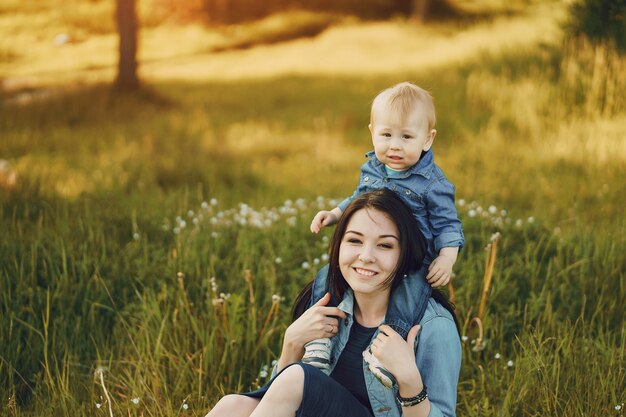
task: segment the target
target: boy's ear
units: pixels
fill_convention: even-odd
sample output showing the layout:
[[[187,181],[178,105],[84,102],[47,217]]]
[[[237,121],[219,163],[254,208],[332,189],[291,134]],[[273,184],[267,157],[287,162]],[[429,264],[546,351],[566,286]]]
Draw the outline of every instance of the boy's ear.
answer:
[[[429,137],[424,144],[423,151],[427,151],[431,148],[435,137],[437,132],[436,129],[431,129],[429,133]]]
[[[372,132],[373,134],[373,127],[371,123],[368,124],[368,128],[371,134]]]

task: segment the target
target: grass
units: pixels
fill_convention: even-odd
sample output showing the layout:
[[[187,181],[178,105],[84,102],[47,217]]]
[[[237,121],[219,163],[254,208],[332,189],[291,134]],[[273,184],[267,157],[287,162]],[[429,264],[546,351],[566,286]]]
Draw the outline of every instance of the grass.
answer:
[[[468,243],[454,269],[457,306],[465,337],[457,413],[464,416],[623,415],[626,381],[624,306],[626,302],[626,225],[623,214],[626,143],[624,139],[624,59],[609,45],[592,46],[584,41],[534,38],[525,46],[492,43],[488,54],[481,41],[528,21],[551,25],[531,10],[506,21],[477,23],[458,32],[443,26],[414,28],[404,23],[345,23],[313,39],[191,58],[199,70],[207,57],[224,64],[257,62],[262,76],[253,77],[254,68],[236,69],[241,77],[235,81],[191,68],[191,81],[182,81],[172,62],[164,59],[158,70],[175,77],[149,76],[150,88],[138,95],[115,95],[103,84],[59,89],[54,85],[65,77],[82,80],[82,49],[69,50],[71,71],[46,84],[47,70],[13,66],[14,76],[37,75],[36,90],[2,92],[0,155],[18,177],[15,185],[0,174],[0,408],[7,415],[107,415],[110,404],[114,415],[204,415],[219,396],[263,384],[263,368],[276,358],[294,295],[324,261],[329,231],[315,237],[306,230],[313,213],[352,191],[367,142],[368,103],[381,88],[408,78],[432,90],[438,110],[437,161],[457,187],[457,201]],[[415,62],[384,72],[362,51],[355,52],[357,68],[350,74],[340,65],[319,64],[320,73],[295,71],[288,58],[273,68],[266,62],[295,47],[315,55],[330,50],[327,42],[354,49],[358,39],[392,40],[400,50],[430,32],[443,51],[433,66],[415,69]],[[474,351],[477,329],[469,324],[479,309],[487,244],[494,231],[502,234],[483,322],[487,344]],[[448,48],[465,38],[467,51],[456,55]],[[184,46],[191,51],[206,46],[200,41]],[[347,33],[357,36],[344,44],[338,40]]]

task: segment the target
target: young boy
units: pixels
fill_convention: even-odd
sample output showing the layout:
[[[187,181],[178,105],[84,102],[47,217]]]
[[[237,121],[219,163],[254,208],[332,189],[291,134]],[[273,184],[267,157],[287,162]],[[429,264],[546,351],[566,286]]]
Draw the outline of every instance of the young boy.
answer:
[[[411,209],[428,244],[424,266],[428,270],[427,281],[433,287],[445,286],[451,279],[453,266],[464,241],[461,225],[454,203],[454,186],[447,180],[442,171],[435,163],[431,147],[436,134],[435,126],[436,120],[433,100],[428,92],[413,84],[404,82],[382,91],[372,102],[369,129],[371,133],[374,150],[366,154],[368,161],[362,165],[359,183],[353,195],[331,210],[318,212],[311,222],[311,231],[316,234],[324,227],[335,224],[351,200],[362,193],[382,188],[388,188],[398,193]],[[417,289],[400,302],[392,300],[385,322],[405,322],[405,326],[394,327],[404,337],[417,313],[412,305],[410,295],[417,295]],[[323,368],[330,366],[329,340],[319,339],[306,345],[303,362]],[[370,369],[388,387],[393,383],[368,349],[363,353]],[[322,298],[326,289],[314,287],[314,299]],[[407,278],[410,292],[412,277]]]

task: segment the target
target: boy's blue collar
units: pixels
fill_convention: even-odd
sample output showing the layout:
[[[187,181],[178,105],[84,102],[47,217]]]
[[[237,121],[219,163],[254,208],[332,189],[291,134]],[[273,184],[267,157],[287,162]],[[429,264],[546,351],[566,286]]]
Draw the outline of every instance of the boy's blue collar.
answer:
[[[421,175],[427,179],[429,179],[433,168],[434,158],[434,152],[430,148],[420,159],[416,164],[406,171],[407,173],[407,177],[413,174]],[[374,162],[375,166],[380,167],[384,172],[384,167],[382,163],[377,158],[373,150],[366,153],[365,156]]]

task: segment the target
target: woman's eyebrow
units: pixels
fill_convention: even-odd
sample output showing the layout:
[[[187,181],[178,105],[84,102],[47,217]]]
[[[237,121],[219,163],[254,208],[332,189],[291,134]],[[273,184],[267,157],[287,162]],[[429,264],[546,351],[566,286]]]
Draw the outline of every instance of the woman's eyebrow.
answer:
[[[381,235],[377,238],[392,238],[399,241],[399,238],[395,235]],[[347,230],[345,233],[346,234],[350,233],[355,234],[359,236],[364,236],[364,234],[360,232],[351,230]]]

